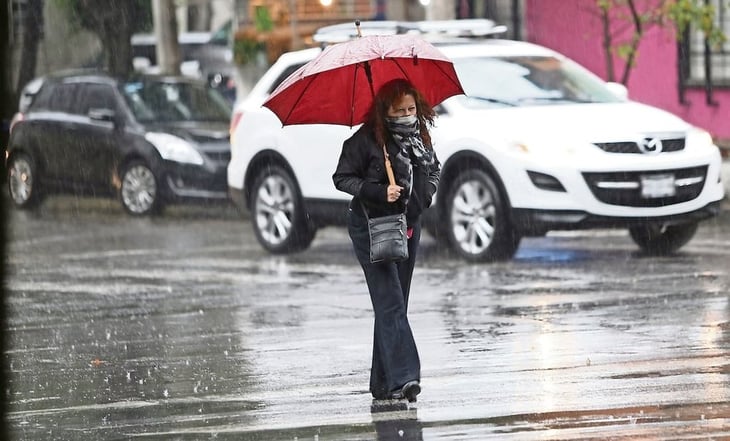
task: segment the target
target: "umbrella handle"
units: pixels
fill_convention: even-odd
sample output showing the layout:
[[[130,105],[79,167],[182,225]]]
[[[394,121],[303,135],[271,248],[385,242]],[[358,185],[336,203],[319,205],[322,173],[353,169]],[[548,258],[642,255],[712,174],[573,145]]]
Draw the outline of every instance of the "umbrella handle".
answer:
[[[383,145],[383,149],[385,160],[385,165],[386,171],[390,185],[396,185],[394,174],[387,150],[385,145]]]

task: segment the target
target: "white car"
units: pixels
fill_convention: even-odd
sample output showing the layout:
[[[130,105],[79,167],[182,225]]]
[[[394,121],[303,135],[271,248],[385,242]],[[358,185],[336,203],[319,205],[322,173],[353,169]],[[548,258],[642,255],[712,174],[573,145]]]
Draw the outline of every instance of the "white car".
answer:
[[[494,39],[437,45],[453,61],[466,94],[449,98],[437,107],[438,118],[432,133],[435,149],[443,167],[440,187],[433,207],[426,212],[425,228],[469,261],[489,261],[512,258],[523,236],[544,235],[547,231],[595,228],[627,228],[636,244],[648,254],[671,254],[692,239],[701,220],[717,215],[724,192],[720,176],[721,155],[708,133],[669,113],[628,99],[622,85],[607,83],[559,53],[534,44]],[[331,180],[344,140],[358,128],[328,125],[286,126],[262,103],[282,80],[321,51],[315,48],[284,54],[259,81],[246,98],[235,106],[231,129],[232,156],[228,168],[229,193],[238,206],[248,211],[260,244],[272,253],[287,253],[307,248],[319,227],[344,223],[349,195],[336,190]]]

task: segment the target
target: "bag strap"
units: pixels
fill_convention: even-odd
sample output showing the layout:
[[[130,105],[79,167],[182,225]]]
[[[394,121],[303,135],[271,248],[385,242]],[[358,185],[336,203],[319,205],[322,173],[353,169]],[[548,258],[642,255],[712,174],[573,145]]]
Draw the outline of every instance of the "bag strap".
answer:
[[[382,147],[384,153],[386,174],[387,174],[390,185],[396,185],[394,174],[385,143]],[[365,215],[366,219],[370,220],[366,208],[362,201],[358,197],[358,201],[359,201]]]
[[[385,161],[385,167],[388,178],[390,185],[396,185],[394,174],[387,150],[386,151],[386,146],[384,143],[383,146],[382,145]]]

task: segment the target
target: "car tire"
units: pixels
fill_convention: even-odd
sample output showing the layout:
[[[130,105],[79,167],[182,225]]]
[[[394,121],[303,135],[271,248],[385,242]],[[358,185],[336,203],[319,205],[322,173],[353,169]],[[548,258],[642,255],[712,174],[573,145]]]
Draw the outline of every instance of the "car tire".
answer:
[[[136,216],[144,216],[159,213],[162,207],[160,189],[157,178],[152,170],[145,162],[138,160],[134,160],[125,165],[121,174],[120,199],[123,207],[127,213]]]
[[[21,209],[30,209],[38,206],[42,199],[41,188],[38,181],[38,176],[36,164],[29,155],[22,153],[15,153],[9,160],[7,170],[7,179],[9,194],[11,199],[15,206]]]
[[[309,221],[304,209],[303,201],[298,186],[290,173],[280,166],[269,166],[264,168],[255,180],[252,188],[251,213],[251,219],[255,234],[260,244],[269,252],[280,254],[295,252],[308,248],[315,236],[317,230]]]
[[[629,231],[632,240],[647,254],[660,256],[673,254],[693,238],[698,228],[697,222],[674,225],[650,224],[630,228]]]
[[[513,257],[519,245],[521,238],[512,227],[508,218],[508,207],[496,184],[490,175],[480,170],[471,169],[460,173],[448,187],[443,214],[446,220],[446,228],[445,235],[451,248],[467,261],[484,262],[506,260]]]

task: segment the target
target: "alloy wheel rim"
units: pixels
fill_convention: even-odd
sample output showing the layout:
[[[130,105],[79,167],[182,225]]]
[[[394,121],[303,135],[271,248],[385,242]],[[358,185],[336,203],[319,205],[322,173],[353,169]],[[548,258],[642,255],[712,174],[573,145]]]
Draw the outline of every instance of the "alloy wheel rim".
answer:
[[[462,184],[455,193],[451,211],[452,233],[458,245],[462,250],[471,255],[477,255],[483,253],[489,246],[493,239],[496,226],[496,208],[493,196],[487,187],[479,181],[472,180]]]
[[[13,162],[9,172],[9,187],[12,199],[18,204],[22,204],[26,202],[30,199],[34,181],[30,165],[28,162],[23,159],[18,159]]]
[[[281,176],[271,175],[264,180],[258,190],[256,198],[255,213],[257,229],[264,241],[272,245],[278,245],[288,238],[291,233],[293,227],[292,222],[294,211],[294,201],[292,189]]]
[[[149,211],[155,202],[157,189],[154,174],[147,167],[140,165],[136,165],[128,170],[124,177],[122,184],[122,197],[124,205],[133,213],[143,213]]]

